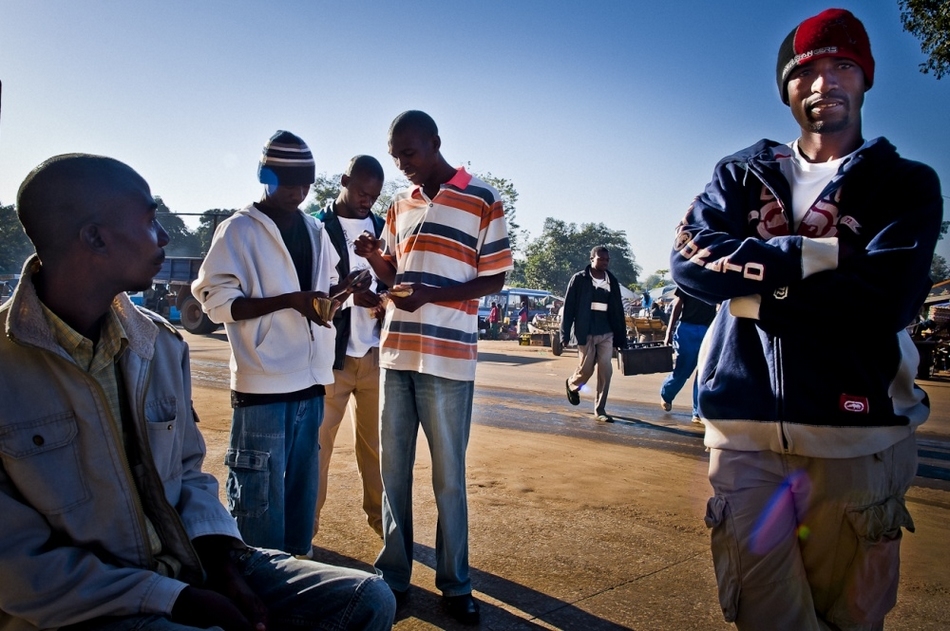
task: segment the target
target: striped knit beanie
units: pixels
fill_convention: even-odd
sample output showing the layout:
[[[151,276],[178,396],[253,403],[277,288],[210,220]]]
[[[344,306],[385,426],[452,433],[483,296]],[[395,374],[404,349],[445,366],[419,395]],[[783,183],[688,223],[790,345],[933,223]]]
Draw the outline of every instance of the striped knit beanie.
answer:
[[[315,164],[311,151],[303,140],[290,132],[280,130],[269,139],[263,149],[263,153],[260,160],[258,172],[259,182],[268,185],[287,185],[291,186],[312,185],[315,180]]]
[[[864,73],[867,90],[873,85],[875,63],[871,53],[869,38],[863,24],[849,11],[842,9],[828,9],[805,20],[789,33],[780,47],[777,62],[777,83],[783,102],[788,105],[787,83],[790,75],[795,68],[821,57],[834,56],[849,59],[858,65]]]

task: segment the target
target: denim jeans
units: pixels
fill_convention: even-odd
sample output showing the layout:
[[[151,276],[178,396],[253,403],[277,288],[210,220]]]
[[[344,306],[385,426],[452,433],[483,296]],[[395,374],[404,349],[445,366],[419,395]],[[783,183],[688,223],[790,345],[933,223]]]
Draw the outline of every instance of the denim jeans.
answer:
[[[408,589],[411,577],[413,542],[412,507],[412,484],[418,429],[421,425],[429,445],[432,463],[432,482],[438,514],[436,538],[436,585],[447,597],[471,593],[468,557],[468,522],[465,474],[465,457],[470,431],[474,382],[453,380],[415,372],[383,369],[381,373],[381,391],[380,454],[383,483],[383,515],[384,545],[375,563],[377,571],[393,589],[401,591]]]
[[[318,435],[323,416],[323,395],[306,400],[239,407],[233,410],[230,444],[225,456],[228,473],[226,484],[229,510],[236,520],[243,538],[249,545],[286,551],[292,554],[307,554],[311,549],[319,477],[318,454]]]
[[[673,335],[673,346],[677,356],[673,371],[662,384],[660,392],[663,401],[671,403],[688,379],[694,375],[697,365],[700,346],[707,330],[708,326],[679,321]],[[693,417],[698,416],[697,399],[698,386],[695,377],[693,381],[692,408]]]
[[[378,577],[356,570],[296,559],[289,555],[275,550],[255,550],[251,549],[238,561],[245,579],[253,591],[263,600],[268,610],[268,629],[273,631],[315,629],[339,630],[344,629],[387,630],[391,628],[395,611],[395,602],[391,591]],[[155,614],[151,615],[104,617],[62,628],[62,631],[139,631],[145,629],[157,631],[188,631],[194,628],[173,622],[166,616]]]

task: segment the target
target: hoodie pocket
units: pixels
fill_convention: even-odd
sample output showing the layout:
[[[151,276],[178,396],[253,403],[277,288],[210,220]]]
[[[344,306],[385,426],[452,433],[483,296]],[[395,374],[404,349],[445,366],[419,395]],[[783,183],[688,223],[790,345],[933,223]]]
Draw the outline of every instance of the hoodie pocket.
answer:
[[[844,628],[881,622],[896,603],[900,564],[899,551],[903,528],[914,531],[913,521],[902,500],[897,497],[891,497],[878,504],[849,510],[845,516],[855,540],[854,553],[843,578],[843,590],[829,612],[829,621]]]
[[[70,412],[63,412],[55,415],[10,426],[0,431],[0,451],[7,474],[28,503],[45,514],[56,514],[63,513],[87,501],[90,497],[79,464],[77,440],[78,430],[75,416]]]
[[[725,498],[717,495],[708,500],[705,521],[707,527],[711,529],[711,547],[718,588],[720,605],[726,622],[734,622],[737,615],[739,597],[741,589],[739,573],[739,549],[729,506]]]

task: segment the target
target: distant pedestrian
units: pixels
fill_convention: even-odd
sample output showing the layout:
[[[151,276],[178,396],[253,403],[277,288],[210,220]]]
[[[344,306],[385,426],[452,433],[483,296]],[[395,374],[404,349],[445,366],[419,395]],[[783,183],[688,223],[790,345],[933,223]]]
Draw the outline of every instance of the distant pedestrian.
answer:
[[[521,301],[521,305],[518,312],[518,330],[519,334],[525,334],[529,332],[528,328],[529,316],[529,308],[528,299],[523,297]]]
[[[608,270],[610,256],[606,247],[598,246],[591,250],[591,264],[571,277],[566,290],[560,328],[561,343],[566,347],[574,334],[577,343],[579,362],[572,376],[567,379],[565,384],[568,401],[572,405],[578,405],[580,401],[579,391],[588,381],[597,367],[597,381],[594,408],[595,419],[600,422],[608,422],[612,420],[606,411],[606,404],[612,373],[613,348],[626,348],[626,325],[619,282]]]
[[[493,340],[499,339],[500,333],[500,310],[497,302],[491,302],[491,308],[489,312],[488,320],[489,326],[489,338]]]
[[[688,379],[694,376],[697,365],[700,345],[710,324],[716,315],[716,307],[690,296],[677,287],[665,339],[666,345],[672,345],[676,353],[676,358],[673,372],[664,381],[660,390],[662,410],[669,412],[672,408],[672,402]],[[702,424],[698,409],[697,382],[694,377],[692,393],[692,423]]]
[[[671,275],[684,292],[708,302],[723,304],[708,333],[700,356],[699,412],[705,424],[713,496],[706,507],[720,600],[726,618],[742,630],[880,629],[897,598],[901,529],[915,529],[904,498],[918,468],[915,430],[930,414],[926,395],[914,382],[919,356],[905,328],[913,322],[931,286],[929,272],[941,225],[943,204],[938,177],[931,167],[902,158],[885,138],[863,139],[861,108],[874,79],[875,64],[865,26],[847,10],[829,9],[798,24],[779,47],[776,76],[778,91],[800,128],[799,138],[787,144],[764,140],[718,162],[712,180],[694,201],[677,230],[671,257]]]

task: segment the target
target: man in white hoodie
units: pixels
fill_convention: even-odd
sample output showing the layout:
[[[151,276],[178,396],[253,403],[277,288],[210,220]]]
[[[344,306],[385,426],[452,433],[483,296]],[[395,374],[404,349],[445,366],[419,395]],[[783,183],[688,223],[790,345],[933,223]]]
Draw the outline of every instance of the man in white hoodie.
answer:
[[[298,210],[316,176],[313,158],[308,146],[296,135],[280,130],[265,145],[259,168],[259,181],[267,187],[261,200],[242,209],[219,226],[192,290],[211,320],[224,323],[231,348],[231,401],[233,409],[230,445],[226,454],[228,506],[246,542],[254,546],[279,549],[298,555],[310,555],[314,514],[318,488],[318,434],[324,411],[324,386],[333,382],[334,329],[314,308],[314,299],[335,295],[344,285],[335,288],[338,278],[335,269],[339,258],[320,222]]]

